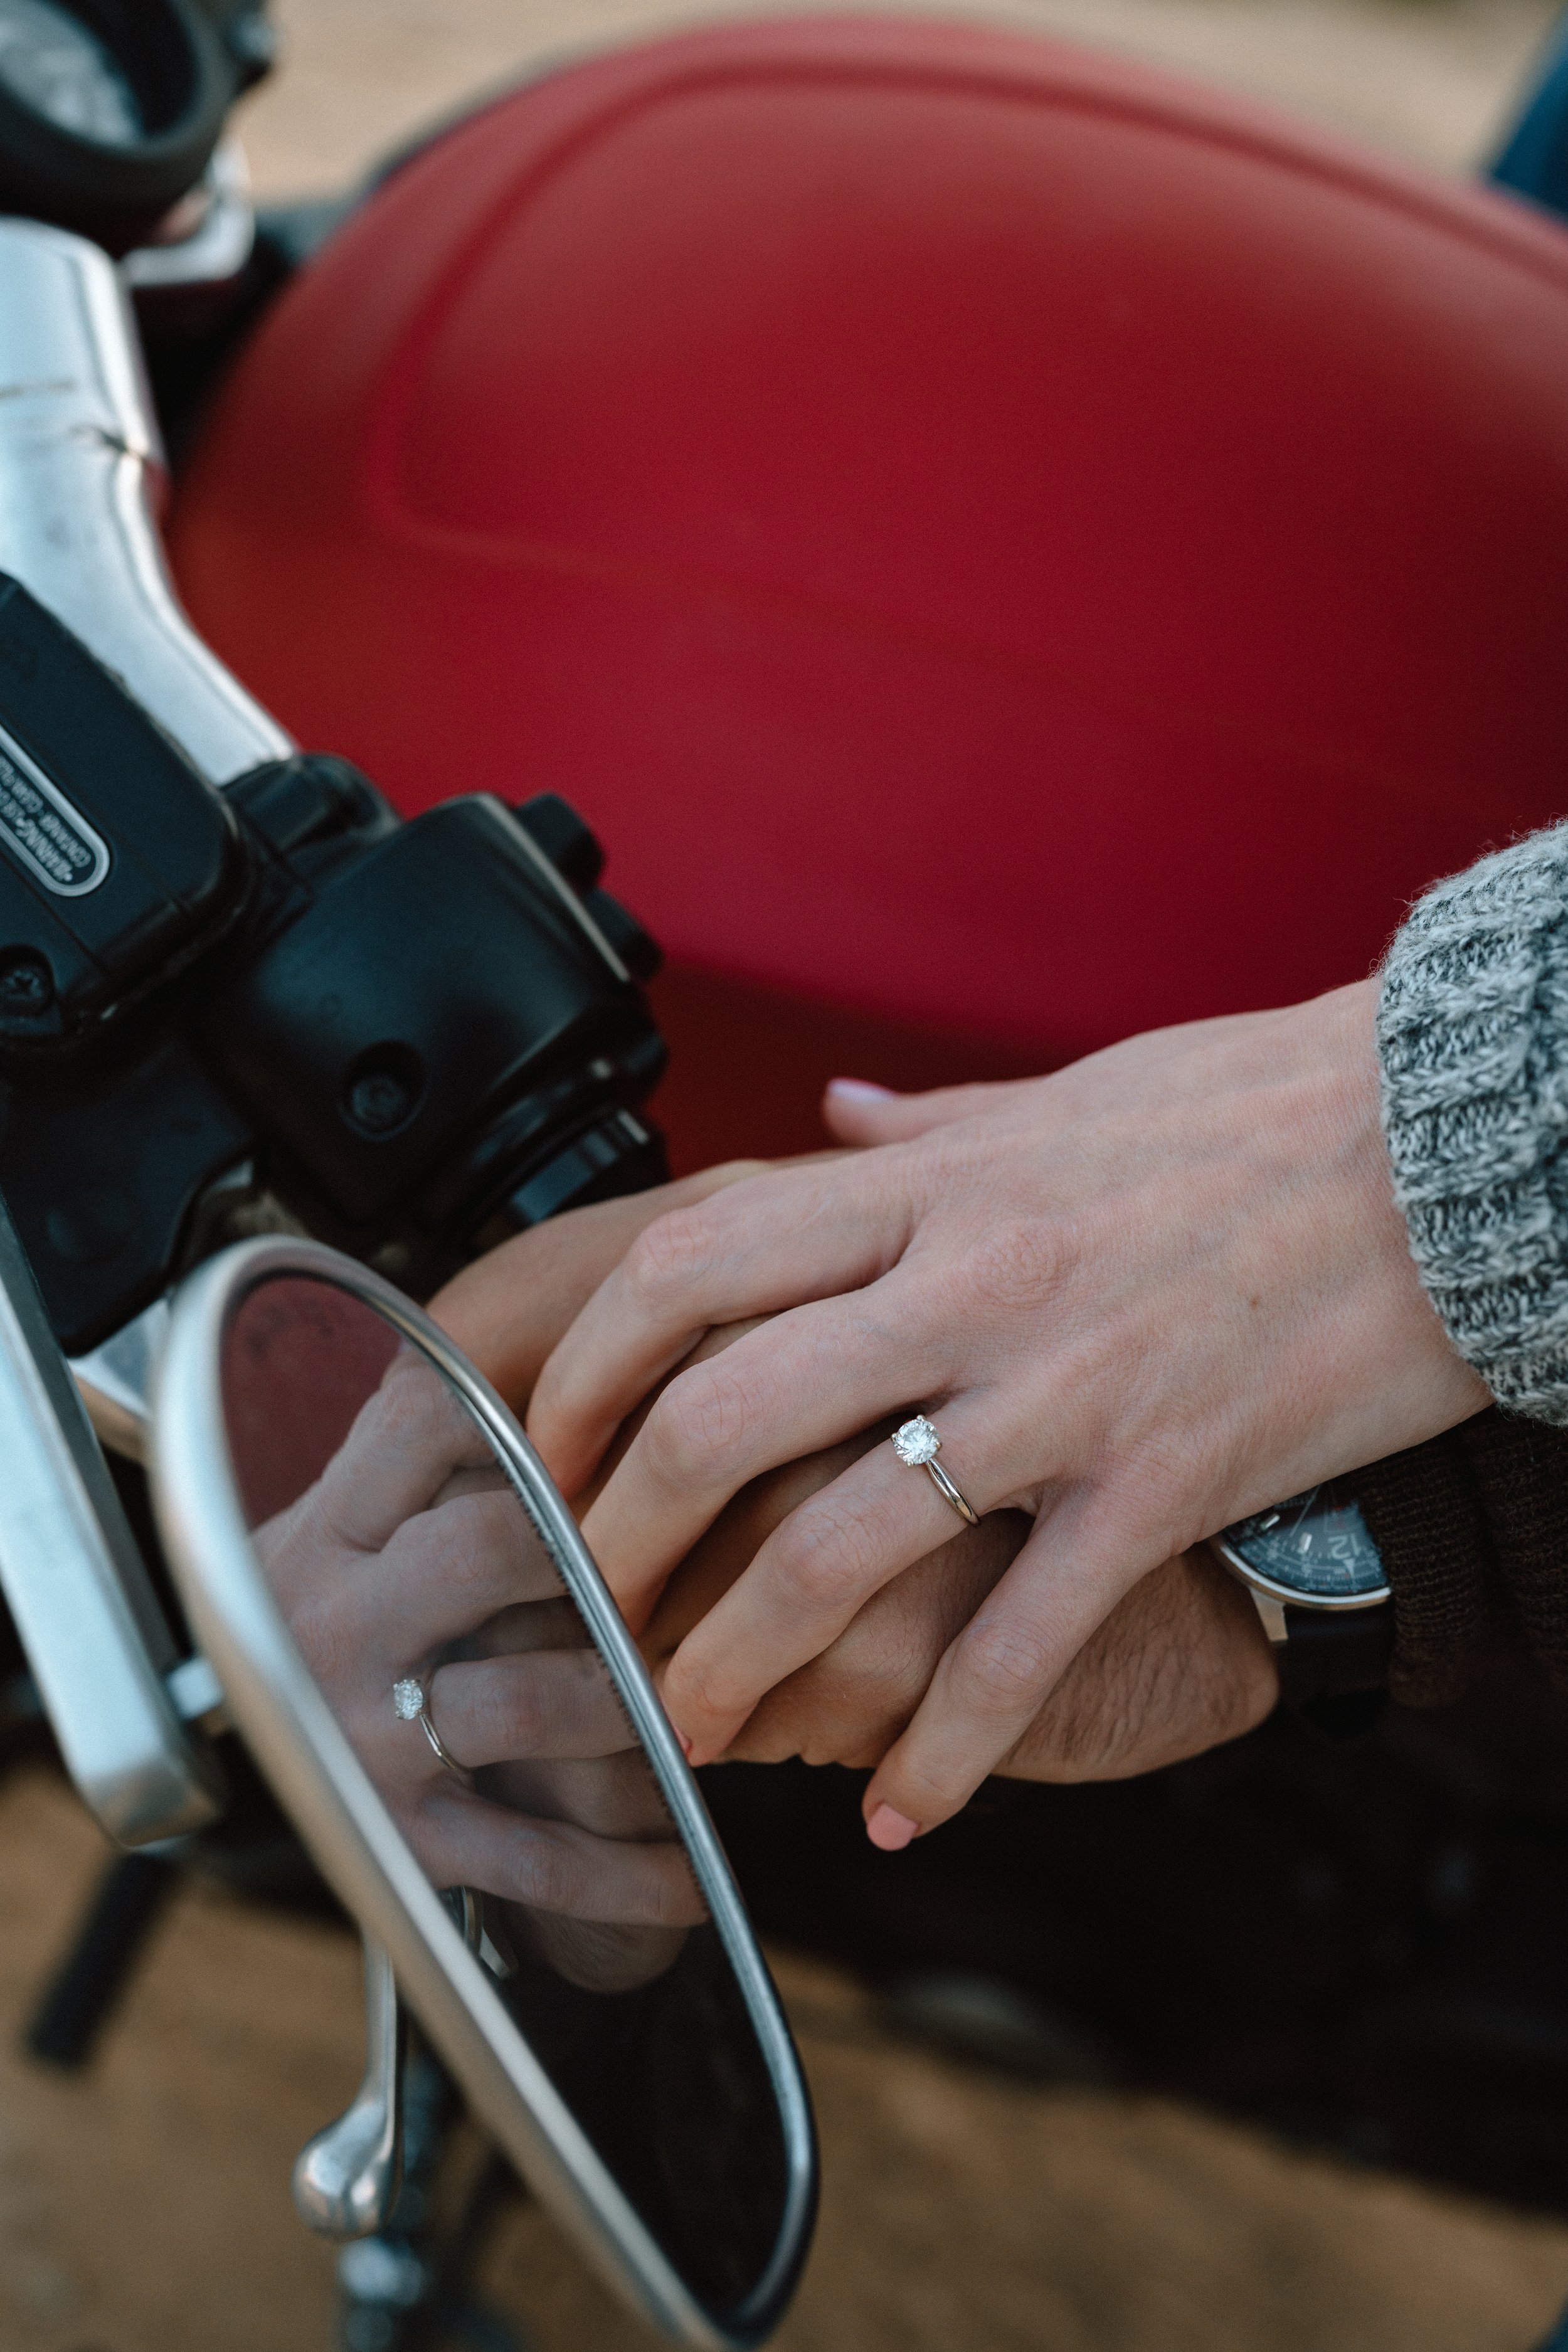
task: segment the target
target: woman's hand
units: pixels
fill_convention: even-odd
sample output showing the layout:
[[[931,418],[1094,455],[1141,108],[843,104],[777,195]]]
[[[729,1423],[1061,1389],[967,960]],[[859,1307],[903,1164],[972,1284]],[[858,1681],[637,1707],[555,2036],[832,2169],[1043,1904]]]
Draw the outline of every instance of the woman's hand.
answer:
[[[1278,1680],[1254,1611],[1231,1580],[1202,1554],[1158,1570],[1124,1601],[1076,1659],[1000,1770],[1010,1777],[1062,1780],[1126,1777],[1188,1756],[1247,1730],[1274,1705]],[[957,1528],[952,1538],[873,1597],[826,1652],[768,1694],[727,1751],[731,1759],[771,1762],[797,1755],[807,1761],[873,1769],[910,1720],[946,1648],[992,1591],[1026,1541],[1030,1523],[1020,1513],[994,1512],[976,1531]],[[571,1213],[521,1237],[467,1270],[435,1303],[435,1312],[517,1405],[522,1406],[544,1358],[598,1283],[652,1218],[761,1171],[758,1163],[732,1163],[677,1186]],[[729,1504],[667,1584],[641,1644],[658,1681],[688,1633],[737,1580],[783,1519],[886,1437],[881,1430],[757,1478]],[[432,1713],[447,1748],[468,1760],[527,1753],[537,1734],[527,1717],[544,1696],[443,1666],[431,1683]],[[469,1657],[531,1647],[549,1603],[504,1611],[466,1645]],[[710,1333],[693,1357],[716,1355],[753,1326]],[[601,1479],[640,1427],[646,1406],[622,1430]],[[581,1651],[551,1667],[564,1675],[591,1664]]]
[[[671,1381],[584,1521],[587,1538],[633,1625],[646,1625],[672,1569],[750,1479],[919,1405],[939,1418],[946,1468],[978,1510],[1022,1509],[1035,1525],[1017,1558],[942,1658],[925,1699],[870,1783],[866,1809],[894,1839],[948,1817],[1024,1736],[1067,1666],[1137,1580],[1220,1527],[1319,1479],[1416,1443],[1481,1407],[1486,1391],[1452,1349],[1415,1277],[1380,1139],[1371,982],[1304,1006],[1140,1037],[1043,1080],[857,1108],[837,1122],[845,1141],[900,1137],[838,1161],[756,1176],[647,1225],[548,1360],[532,1394],[530,1433],[568,1494],[584,1486],[624,1417],[711,1326],[767,1315],[766,1326]],[[874,1593],[952,1538],[954,1516],[926,1478],[879,1446],[794,1510],[668,1664],[665,1700],[700,1759],[722,1753],[768,1691],[831,1646]]]
[[[1005,1777],[1062,1781],[1126,1778],[1180,1760],[1241,1735],[1263,1718],[1278,1699],[1277,1666],[1250,1599],[1204,1549],[1163,1564],[1137,1584],[1076,1656],[1019,1741],[996,1768]],[[779,1761],[796,1755],[810,1763],[873,1769],[910,1723],[947,1647],[993,1591],[1029,1536],[1028,1519],[1004,1510],[952,1538],[873,1596],[826,1651],[770,1691],[726,1750],[726,1760]],[[657,1683],[689,1634],[741,1577],[767,1539],[791,1512],[869,1452],[887,1433],[881,1429],[754,1480],[727,1506],[667,1583],[640,1643]],[[735,1344],[752,1325],[710,1333],[694,1354],[703,1360]],[[648,1407],[620,1432],[610,1462],[626,1452]]]

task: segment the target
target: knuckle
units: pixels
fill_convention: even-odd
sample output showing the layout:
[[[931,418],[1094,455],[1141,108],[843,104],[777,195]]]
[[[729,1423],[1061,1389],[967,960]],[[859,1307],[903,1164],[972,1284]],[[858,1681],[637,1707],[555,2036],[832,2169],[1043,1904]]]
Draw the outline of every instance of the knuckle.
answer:
[[[842,1503],[819,1498],[799,1507],[773,1538],[773,1570],[797,1603],[815,1615],[826,1612],[858,1595],[876,1577],[880,1559],[877,1534],[864,1513]]]
[[[683,1373],[669,1384],[652,1408],[643,1432],[646,1456],[655,1474],[670,1483],[711,1483],[721,1475],[724,1464],[743,1439],[752,1416],[749,1398],[742,1381],[718,1358]]]
[[[723,1721],[750,1706],[753,1694],[745,1687],[732,1664],[721,1655],[714,1657],[678,1654],[667,1677],[666,1696],[672,1717],[680,1724]]]
[[[1048,1219],[1018,1217],[995,1221],[972,1249],[965,1269],[965,1287],[983,1303],[1007,1309],[1037,1310],[1050,1299],[1059,1286],[1064,1255],[1062,1238],[1057,1226]]]
[[[672,1210],[648,1225],[630,1246],[624,1263],[624,1277],[635,1302],[657,1313],[673,1295],[680,1292],[700,1275],[708,1262],[707,1223],[700,1205]]]
[[[1010,1719],[1023,1706],[1038,1705],[1051,1678],[1053,1662],[1047,1644],[1034,1630],[1004,1613],[976,1618],[961,1645],[954,1661],[964,1688],[965,1702],[984,1715]]]
[[[537,1824],[518,1824],[509,1859],[509,1895],[528,1906],[549,1912],[570,1910],[579,1894],[576,1861],[557,1837]]]

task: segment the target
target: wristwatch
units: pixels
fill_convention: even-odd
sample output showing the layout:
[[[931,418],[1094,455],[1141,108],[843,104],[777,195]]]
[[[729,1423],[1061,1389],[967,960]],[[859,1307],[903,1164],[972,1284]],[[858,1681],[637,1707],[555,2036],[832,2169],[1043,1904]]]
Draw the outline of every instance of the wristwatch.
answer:
[[[1298,1709],[1384,1689],[1394,1634],[1394,1603],[1383,1560],[1355,1500],[1352,1480],[1337,1477],[1229,1527],[1210,1541],[1214,1555],[1250,1592],[1265,1632],[1274,1647],[1284,1702]],[[1367,1717],[1366,1702],[1348,1710],[1347,1724]]]

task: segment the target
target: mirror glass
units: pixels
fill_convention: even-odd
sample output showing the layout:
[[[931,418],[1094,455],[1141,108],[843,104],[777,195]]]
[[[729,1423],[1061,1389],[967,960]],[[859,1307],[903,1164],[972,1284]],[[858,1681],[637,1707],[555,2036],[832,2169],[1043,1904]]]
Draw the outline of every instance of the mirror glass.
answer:
[[[227,1315],[220,1349],[223,1413],[232,1468],[258,1562],[302,1658],[426,1878],[439,1890],[468,1890],[468,1931],[519,2030],[620,2191],[689,2292],[730,2336],[750,2336],[783,2306],[805,2234],[775,2081],[741,1985],[659,1781],[573,1590],[584,1574],[487,1432],[472,1402],[427,1354],[365,1299],[327,1281],[287,1272],[242,1290]]]

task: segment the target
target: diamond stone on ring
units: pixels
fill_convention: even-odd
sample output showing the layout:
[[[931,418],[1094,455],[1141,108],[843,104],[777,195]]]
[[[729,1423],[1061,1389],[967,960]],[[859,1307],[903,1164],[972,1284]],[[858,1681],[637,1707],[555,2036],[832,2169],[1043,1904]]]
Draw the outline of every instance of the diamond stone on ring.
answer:
[[[447,1750],[437,1731],[428,1711],[428,1705],[423,1686],[417,1679],[409,1676],[394,1683],[392,1693],[394,1709],[399,1719],[419,1724],[432,1750],[444,1766],[466,1786],[472,1786],[470,1774]]]
[[[900,1460],[910,1466],[923,1467],[940,1494],[969,1526],[979,1526],[980,1517],[954,1483],[934,1459],[942,1444],[933,1423],[924,1415],[916,1415],[903,1423],[893,1434],[891,1444]]]

